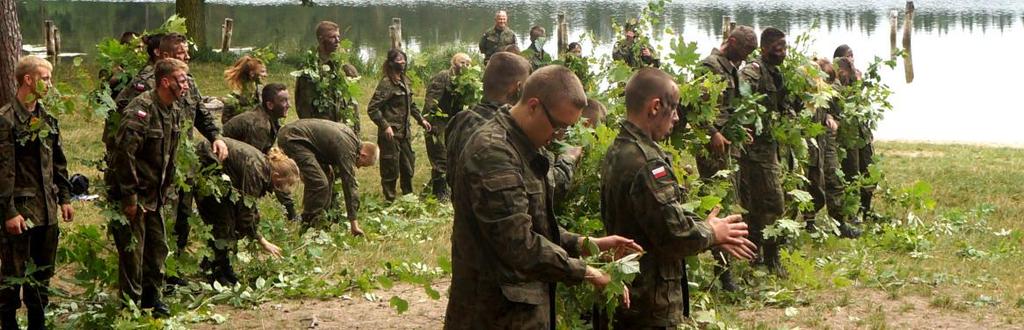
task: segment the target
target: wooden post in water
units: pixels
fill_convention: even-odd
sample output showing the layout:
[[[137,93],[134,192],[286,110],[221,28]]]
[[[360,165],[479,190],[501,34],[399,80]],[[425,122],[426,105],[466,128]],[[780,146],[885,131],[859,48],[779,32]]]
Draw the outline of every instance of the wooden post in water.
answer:
[[[914,72],[912,60],[911,40],[914,16],[914,9],[915,11],[913,0],[908,0],[906,3],[906,10],[903,35],[904,60],[904,64],[906,80],[907,83],[911,83],[914,78]]]
[[[401,18],[393,18],[393,22],[389,27],[389,34],[391,41],[391,48],[396,49],[402,49],[402,40],[401,33],[402,35]]]
[[[53,49],[54,53],[53,55],[55,59],[59,59],[59,56],[61,52],[61,38],[59,28],[55,27],[54,25],[52,34],[53,36],[53,41],[54,47]]]
[[[567,25],[565,21],[565,14],[560,12],[557,16],[557,54],[560,56],[566,52],[568,43],[567,37],[568,33],[567,31]]]
[[[230,51],[231,40],[233,33],[233,19],[229,18],[225,18],[224,23],[222,27],[223,28],[222,32],[221,53],[226,53]]]
[[[889,16],[891,29],[890,30],[890,37],[891,55],[894,59],[897,49],[897,41],[898,17],[898,10],[894,9],[890,11]]]
[[[724,15],[722,18],[722,30],[723,40],[727,40],[731,32],[730,25],[732,22],[732,17],[728,15]]]
[[[54,25],[52,20],[44,20],[44,33],[46,52],[47,55],[54,55],[55,51],[54,51],[53,28]]]

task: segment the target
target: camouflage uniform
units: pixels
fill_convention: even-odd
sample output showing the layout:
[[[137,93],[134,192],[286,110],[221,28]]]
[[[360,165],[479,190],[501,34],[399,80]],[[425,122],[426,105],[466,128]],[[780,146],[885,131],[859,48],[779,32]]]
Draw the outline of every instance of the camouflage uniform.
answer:
[[[534,71],[541,67],[546,65],[551,62],[551,56],[547,53],[535,43],[531,43],[531,45],[527,49],[522,52],[522,56],[526,58],[530,63]]]
[[[484,56],[484,63],[486,64],[490,57],[495,53],[500,51],[507,46],[517,44],[518,39],[513,31],[512,32],[507,26],[505,29],[500,31],[495,28],[492,28],[484,32],[481,38],[478,46],[480,51]]]
[[[464,109],[460,96],[453,91],[453,83],[454,73],[448,69],[436,73],[426,91],[424,106],[425,117],[431,122],[432,130],[426,134],[425,139],[427,154],[432,166],[431,177],[432,190],[439,199],[446,199],[448,194],[447,189],[446,176],[448,167],[445,134],[449,120],[453,118]]]
[[[355,175],[355,165],[360,151],[361,143],[356,134],[351,128],[339,123],[318,119],[301,119],[283,126],[278,134],[277,143],[284,153],[294,160],[300,169],[302,181],[304,185],[303,211],[302,218],[307,225],[318,225],[328,210],[334,208],[334,187],[335,175],[340,175],[345,200],[348,220],[355,220],[359,206],[358,185]]]
[[[224,101],[224,107],[221,116],[221,123],[226,124],[231,118],[261,105],[261,97],[260,93],[262,86],[255,82],[249,82],[245,84],[240,92],[232,92]]]
[[[865,176],[869,176],[869,168],[873,161],[874,150],[873,149],[873,133],[870,127],[865,123],[847,120],[849,126],[853,126],[839,129],[851,129],[856,131],[851,134],[843,134],[843,136],[856,136],[856,141],[844,141],[840,147],[845,151],[844,156],[841,161],[841,167],[847,182],[852,182],[857,175]],[[871,210],[871,204],[875,187],[873,186],[865,186],[860,189],[859,195],[860,199],[860,205],[858,213],[867,216]],[[841,110],[837,110],[837,115],[842,116]]]
[[[709,135],[713,135],[725,126],[734,110],[732,104],[740,97],[739,90],[739,82],[738,68],[717,48],[701,62],[702,66],[708,73],[718,75],[728,84],[719,99],[719,112],[712,125],[707,128]],[[702,179],[711,179],[718,171],[729,169],[732,163],[732,157],[739,157],[739,149],[726,144],[726,153],[722,155],[712,153],[704,154],[700,153],[695,157],[699,174]]]
[[[201,132],[206,139],[211,142],[221,138],[220,128],[216,124],[215,117],[204,105],[202,96],[193,76],[189,73],[188,77],[189,91],[179,102],[183,113],[181,117],[183,122],[181,127],[187,127],[185,122],[191,122],[193,127]],[[190,232],[190,226],[189,219],[193,213],[194,192],[178,189],[177,194],[176,218],[173,228],[173,233],[176,239],[177,251],[184,251],[187,245]],[[185,181],[187,185],[194,186],[193,176],[198,168],[185,169],[187,174]],[[193,129],[188,129],[184,134],[183,138],[191,140],[193,136]]]
[[[632,238],[649,253],[640,259],[640,274],[630,285],[631,308],[618,308],[615,319],[617,328],[631,329],[653,327],[674,328],[682,322],[686,288],[685,257],[694,255],[709,248],[714,242],[713,232],[709,226],[696,215],[684,209],[685,192],[679,184],[671,162],[672,157],[661,149],[659,145],[629,121],[623,123],[620,132],[605,156],[601,170],[601,203],[602,217],[607,233]]]
[[[469,110],[460,112],[453,117],[449,122],[445,132],[447,144],[446,148],[447,160],[452,164],[459,164],[458,157],[478,127],[492,118],[498,113],[507,113],[511,106],[486,100],[480,100],[482,101]],[[452,185],[452,179],[450,175],[447,179],[450,187]]]
[[[761,249],[764,255],[778,255],[778,239],[764,240],[762,234],[765,227],[773,224],[782,215],[784,206],[784,194],[781,183],[778,151],[779,147],[771,132],[772,122],[767,118],[762,118],[766,123],[761,133],[753,137],[753,143],[747,145],[740,158],[739,186],[740,204],[749,212],[743,217],[750,227],[750,237]],[[750,85],[752,92],[766,95],[761,101],[769,114],[786,115],[788,108],[785,103],[786,89],[783,85],[782,74],[777,66],[769,65],[759,58],[751,62],[741,70],[741,83]]]
[[[271,179],[271,168],[265,154],[259,150],[243,142],[229,138],[223,139],[230,151],[229,155],[221,164],[223,173],[231,179],[231,185],[239,195],[234,202],[226,195],[219,198],[215,196],[199,196],[197,203],[199,213],[205,223],[212,227],[211,233],[213,237],[208,243],[214,255],[212,265],[214,278],[225,276],[234,277],[229,257],[237,250],[237,241],[244,236],[256,241],[262,238],[257,230],[260,217],[255,201],[273,190]],[[202,141],[197,148],[204,167],[218,163],[216,156],[212,153],[209,142]]]
[[[613,47],[613,60],[617,60],[622,61],[632,68],[653,67],[660,67],[660,60],[655,52],[653,48],[648,48],[651,53],[651,57],[647,57],[641,56],[640,50],[637,44],[624,40],[619,40]]]
[[[57,120],[46,112],[38,101],[34,112],[28,111],[18,100],[0,108],[0,209],[3,213],[3,220],[10,219],[20,214],[29,226],[28,230],[19,235],[13,235],[0,228],[0,272],[5,280],[25,277],[27,262],[32,262],[39,269],[30,275],[39,285],[4,282],[0,292],[0,312],[6,329],[22,302],[22,292],[28,312],[30,327],[45,324],[45,310],[49,301],[49,281],[54,272],[59,232],[58,221],[60,205],[70,203],[70,184],[67,169],[67,160],[64,153]],[[51,128],[47,137],[39,137],[30,127],[34,121],[42,121]]]
[[[839,168],[837,132],[828,129],[826,121],[828,115],[838,116],[838,105],[834,100],[828,109],[818,109],[815,114],[815,120],[826,128],[825,132],[816,138],[813,144],[808,144],[809,162],[806,172],[807,177],[810,182],[808,191],[813,197],[814,209],[807,214],[805,218],[809,222],[813,221],[813,217],[822,207],[826,207],[830,217],[836,220],[841,224],[846,223],[847,218],[843,211],[843,201],[844,189],[842,181],[837,172]]]
[[[296,113],[300,119],[313,118],[324,119],[341,123],[353,128],[356,133],[360,132],[360,126],[358,103],[353,99],[346,99],[330,100],[332,104],[337,107],[333,108],[329,105],[316,105],[315,100],[318,95],[315,81],[310,77],[306,75],[302,75],[296,78],[295,90],[294,92]],[[334,73],[329,75],[335,79],[346,79],[344,74],[341,70],[343,65],[333,60],[325,59],[321,57],[319,61],[320,66],[325,65],[329,67],[329,72]],[[320,73],[327,74],[325,71]]]
[[[586,264],[577,257],[579,236],[566,231],[557,224],[552,209],[553,182],[550,178],[550,156],[545,149],[534,147],[525,134],[514,122],[508,113],[500,113],[494,119],[481,126],[470,140],[455,166],[453,199],[455,214],[452,238],[452,279],[445,321],[445,329],[522,328],[526,329],[555,328],[554,295],[556,282],[578,283],[584,279]]]
[[[115,190],[123,192],[124,196],[136,195],[138,210],[135,219],[113,220],[109,227],[114,238],[119,256],[119,286],[122,294],[137,302],[141,296],[143,307],[149,307],[160,299],[164,276],[164,262],[169,251],[165,240],[164,221],[161,210],[167,203],[175,182],[175,157],[182,134],[180,124],[185,113],[180,107],[181,102],[176,102],[169,106],[160,105],[155,89],[143,93],[131,101],[124,111],[108,151],[111,163],[108,171],[114,178]]]
[[[254,147],[259,150],[264,154],[268,153],[274,144],[281,126],[280,119],[271,114],[263,105],[258,105],[253,110],[245,112],[236,116],[223,125],[223,136],[236,139]],[[297,219],[297,214],[295,210],[295,204],[290,192],[282,191],[278,191],[274,193],[278,200],[285,208],[288,219]]]
[[[415,155],[411,146],[412,134],[409,119],[410,115],[419,123],[424,119],[413,101],[413,95],[410,82],[407,77],[403,76],[403,81],[396,82],[387,77],[382,78],[378,84],[375,92],[368,105],[368,115],[378,128],[378,144],[380,148],[380,166],[381,183],[384,197],[390,201],[396,198],[395,184],[401,179],[400,185],[403,194],[413,193],[412,180],[415,168]],[[389,139],[385,136],[384,132],[389,126],[393,132],[393,139]]]

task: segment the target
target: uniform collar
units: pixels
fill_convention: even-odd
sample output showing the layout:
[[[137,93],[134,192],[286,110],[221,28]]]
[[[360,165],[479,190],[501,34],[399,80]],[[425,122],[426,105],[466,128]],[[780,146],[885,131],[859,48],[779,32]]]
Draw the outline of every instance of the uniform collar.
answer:
[[[513,119],[510,113],[502,111],[497,113],[494,118],[506,131],[508,140],[517,151],[523,159],[532,164],[538,156],[544,157],[540,152],[541,148],[534,147],[526,134]]]
[[[43,106],[41,100],[37,100],[36,105],[36,110],[39,112],[35,116],[22,104],[20,100],[15,99],[14,103],[15,111],[18,121],[22,123],[26,123],[30,121],[34,117],[38,117],[43,118],[47,115]]]
[[[733,62],[729,60],[721,50],[717,48],[714,48],[711,53],[711,57],[716,61],[729,73],[736,73],[737,69]]]
[[[654,156],[663,158],[663,152],[659,145],[648,135],[635,125],[627,120],[622,122],[621,127],[621,131],[629,135],[640,145],[645,157],[650,158]],[[653,154],[649,154],[651,150],[656,152]]]

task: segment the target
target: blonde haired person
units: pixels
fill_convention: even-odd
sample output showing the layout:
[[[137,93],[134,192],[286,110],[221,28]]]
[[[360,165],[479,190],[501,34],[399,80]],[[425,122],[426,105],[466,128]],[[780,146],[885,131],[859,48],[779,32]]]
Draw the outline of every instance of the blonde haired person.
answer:
[[[224,71],[224,79],[232,92],[224,99],[225,103],[220,122],[225,123],[233,117],[254,107],[260,105],[261,101],[260,95],[263,81],[267,75],[267,70],[266,66],[260,59],[247,55],[240,58],[229,68]]]

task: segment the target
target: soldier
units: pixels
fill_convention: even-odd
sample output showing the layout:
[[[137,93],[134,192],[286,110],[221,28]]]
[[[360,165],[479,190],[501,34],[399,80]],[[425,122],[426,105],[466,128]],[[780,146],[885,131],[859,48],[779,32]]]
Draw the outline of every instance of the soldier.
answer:
[[[213,262],[204,257],[202,266],[211,273],[212,280],[231,287],[239,281],[230,262],[230,255],[236,252],[238,238],[247,237],[258,243],[266,252],[276,257],[281,257],[281,249],[264,238],[258,231],[260,216],[256,203],[257,199],[272,191],[288,191],[299,179],[299,171],[296,163],[283,154],[279,149],[274,148],[267,154],[243,142],[229,138],[223,139],[232,151],[227,159],[221,163],[221,172],[229,177],[233,190],[222,196],[200,196],[197,200],[198,211],[204,222],[211,226],[212,239],[207,242],[213,253]],[[210,166],[219,162],[210,151],[209,142],[201,141],[197,148],[204,166]],[[227,194],[238,194],[233,197]]]
[[[573,42],[568,44],[567,49],[567,53],[571,53],[575,55],[576,56],[582,56],[582,45],[578,42]]]
[[[842,147],[845,151],[845,156],[842,160],[842,169],[848,182],[852,182],[856,176],[868,176],[870,167],[873,162],[873,133],[869,123],[854,120],[849,122],[852,134],[843,134],[848,137],[852,135],[853,139],[844,139]],[[842,45],[835,50],[837,73],[837,80],[840,86],[850,86],[861,79],[861,72],[855,67],[852,50],[846,45]],[[860,206],[857,213],[862,218],[878,217],[871,211],[871,204],[875,187],[871,185],[860,188]]]
[[[660,67],[660,60],[647,43],[638,43],[636,27],[637,23],[634,18],[625,24],[624,29],[624,39],[616,42],[613,48],[613,60],[622,61],[632,68],[649,67]]]
[[[484,63],[487,63],[492,55],[504,49],[508,46],[517,44],[517,38],[514,32],[508,28],[508,17],[506,11],[501,10],[496,13],[495,20],[495,24],[493,28],[485,31],[479,43],[479,50],[484,56]]]
[[[289,95],[285,85],[278,83],[271,83],[264,87],[260,99],[265,100],[254,109],[243,113],[229,120],[224,126],[224,136],[244,142],[256,148],[264,153],[268,153],[275,142],[281,126],[280,120],[286,117],[290,106]],[[289,220],[298,220],[298,214],[290,190],[286,191],[275,191],[275,195],[280,203],[285,207],[286,215]]]
[[[629,309],[619,308],[616,312],[615,327],[628,329],[651,328],[676,328],[681,322],[684,314],[688,317],[687,295],[685,257],[694,255],[715,245],[740,258],[752,258],[754,245],[746,239],[747,227],[738,214],[718,219],[716,209],[703,221],[695,214],[684,209],[685,193],[679,184],[669,154],[662,150],[657,141],[666,140],[679,118],[678,108],[679,91],[671,76],[655,68],[642,68],[630,79],[625,88],[626,120],[622,125],[618,135],[606,154],[601,166],[601,206],[603,222],[608,233],[633,238],[649,252],[640,260],[640,274],[631,284],[630,300],[634,303]]]
[[[494,117],[498,113],[507,111],[509,103],[518,102],[523,82],[527,79],[531,71],[529,62],[523,58],[510,53],[499,52],[495,54],[486,67],[482,78],[483,96],[480,102],[470,110],[458,113],[450,121],[445,133],[447,144],[447,157],[449,164],[457,164],[459,155],[464,148],[470,137],[480,125]],[[447,180],[452,184],[451,172]]]
[[[741,25],[732,30],[729,37],[722,44],[720,48],[713,49],[710,55],[702,61],[702,67],[706,74],[715,74],[728,84],[719,99],[718,114],[713,123],[706,128],[710,137],[710,142],[706,147],[707,153],[697,153],[695,156],[699,177],[706,182],[711,182],[719,171],[731,169],[734,158],[738,158],[740,148],[732,146],[733,141],[729,140],[722,131],[734,110],[734,103],[740,98],[738,65],[746,59],[757,47],[757,35],[751,27]],[[715,270],[723,290],[730,291],[736,290],[729,268],[725,267],[728,263],[724,254],[716,250],[713,254],[716,258],[717,262]],[[729,179],[735,184],[734,177]],[[741,144],[747,141],[735,141]]]
[[[337,54],[342,51],[339,47],[341,39],[339,26],[335,22],[323,21],[316,26],[316,36],[318,40],[318,44],[315,54],[309,54],[316,57],[307,61],[315,63],[314,67],[304,69],[317,71],[317,78],[304,74],[296,78],[295,96],[296,110],[299,118],[320,118],[343,123],[354,129],[357,134],[360,130],[360,124],[358,112],[358,104],[346,91],[336,90],[325,90],[317,85],[332,85],[346,84],[345,78],[348,71],[342,68],[346,65],[338,61]],[[324,65],[330,70],[323,70]]]
[[[432,191],[436,198],[443,201],[448,200],[448,195],[446,175],[447,171],[447,156],[445,146],[445,133],[448,121],[465,108],[462,96],[455,89],[454,80],[461,74],[463,69],[471,66],[471,60],[466,53],[457,53],[452,57],[450,68],[439,72],[431,78],[431,82],[427,89],[424,105],[424,112],[433,129],[425,135],[426,150],[432,167],[431,174],[431,183]]]
[[[546,32],[544,28],[538,25],[534,25],[530,31],[530,36],[531,44],[526,50],[522,52],[522,55],[530,61],[533,71],[551,62],[551,58],[549,54],[545,52],[543,48],[546,41]]]
[[[368,105],[368,114],[378,128],[378,144],[381,150],[381,158],[380,171],[383,194],[386,200],[393,201],[396,197],[395,185],[400,179],[402,194],[412,194],[412,179],[415,168],[415,155],[411,146],[412,133],[409,121],[410,114],[428,133],[432,129],[431,124],[425,120],[413,101],[413,92],[411,82],[405,73],[407,56],[399,49],[391,49],[388,54],[382,70],[384,75],[378,84],[375,92]]]
[[[340,176],[351,233],[357,236],[364,234],[357,223],[357,213],[359,206],[358,185],[355,175],[355,168],[373,166],[379,157],[379,150],[376,144],[361,141],[352,129],[342,124],[320,119],[301,119],[283,126],[278,135],[277,143],[284,153],[296,162],[299,167],[304,188],[303,209],[302,219],[307,228],[321,225],[328,210],[335,207],[334,183],[336,176]]]
[[[252,108],[260,105],[261,84],[267,75],[267,69],[263,62],[259,59],[246,55],[237,60],[233,66],[224,71],[224,81],[228,84],[231,90],[231,94],[224,99],[224,108],[221,115],[221,123],[225,123],[233,117]]]
[[[555,328],[554,290],[556,282],[578,283],[585,280],[600,289],[610,282],[608,275],[577,258],[587,251],[582,248],[584,237],[564,230],[556,223],[551,204],[550,155],[543,147],[562,134],[580,118],[586,98],[579,80],[566,68],[553,65],[537,70],[525,83],[523,98],[507,112],[501,112],[476,130],[455,166],[453,203],[455,212],[452,239],[452,282],[445,320],[445,329],[523,328],[528,329]],[[631,240],[616,236],[589,239],[602,250],[637,251],[642,248]]]
[[[167,203],[174,181],[176,152],[182,134],[180,125],[186,112],[181,109],[181,100],[187,96],[191,85],[187,75],[188,67],[184,62],[173,58],[159,60],[155,65],[155,89],[144,92],[134,99],[125,109],[108,152],[111,156],[110,170],[116,185],[115,190],[123,194],[119,200],[122,212],[125,218],[111,222],[109,226],[119,254],[119,287],[124,299],[130,299],[143,308],[152,308],[152,314],[157,317],[169,316],[169,311],[161,300],[165,261],[168,251],[165,240],[163,215],[160,211]],[[226,149],[224,142],[218,139],[214,143],[213,150]]]
[[[843,209],[843,200],[845,189],[842,181],[837,172],[839,167],[837,135],[839,127],[836,118],[839,114],[839,100],[833,99],[828,108],[816,109],[815,120],[826,128],[825,132],[814,139],[816,143],[808,143],[809,158],[806,175],[810,182],[807,190],[812,196],[814,205],[813,209],[805,213],[806,227],[810,232],[816,230],[814,223],[814,216],[822,207],[826,207],[830,217],[838,222],[841,237],[854,238],[860,236],[860,231],[850,223]],[[816,61],[821,68],[828,76],[828,83],[838,84],[833,64],[828,60],[823,58]]]
[[[17,83],[16,97],[0,109],[0,208],[3,212],[4,230],[0,231],[0,273],[4,279],[0,293],[0,325],[4,329],[18,329],[17,312],[23,300],[27,310],[29,329],[46,329],[45,311],[49,301],[49,281],[54,273],[59,233],[58,213],[68,222],[73,220],[74,210],[70,202],[70,182],[57,119],[48,113],[39,100],[47,93],[51,85],[52,65],[44,59],[33,56],[21,57],[15,67]],[[37,269],[30,274],[32,280],[22,283],[15,280],[24,278],[30,263]],[[38,121],[50,132],[44,135],[35,127]]]
[[[770,118],[762,118],[766,123],[760,134],[754,134],[752,143],[746,146],[739,159],[739,180],[738,191],[741,205],[750,213],[745,216],[750,227],[750,235],[755,243],[761,247],[763,262],[772,273],[785,278],[786,272],[780,261],[780,246],[783,242],[778,238],[764,239],[762,229],[773,224],[783,214],[784,196],[780,179],[778,144],[772,135],[772,124]],[[791,111],[785,100],[787,94],[779,67],[787,55],[787,45],[784,33],[776,28],[768,27],[763,30],[760,38],[761,56],[746,65],[741,71],[740,78],[742,84],[748,84],[753,92],[765,95],[760,101],[769,114],[777,116],[789,115]]]

